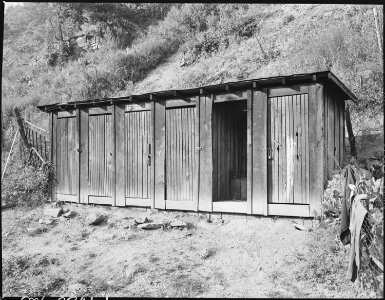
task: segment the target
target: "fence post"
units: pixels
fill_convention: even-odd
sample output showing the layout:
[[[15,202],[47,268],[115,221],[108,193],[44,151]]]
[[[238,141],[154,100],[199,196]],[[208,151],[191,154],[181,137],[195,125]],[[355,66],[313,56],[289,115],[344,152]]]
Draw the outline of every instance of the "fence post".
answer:
[[[16,107],[14,107],[14,114],[16,118],[17,123],[19,128],[19,132],[22,139],[23,143],[27,149],[28,150],[30,150],[30,146],[27,138],[26,135],[24,127],[23,120],[21,116],[18,108]]]

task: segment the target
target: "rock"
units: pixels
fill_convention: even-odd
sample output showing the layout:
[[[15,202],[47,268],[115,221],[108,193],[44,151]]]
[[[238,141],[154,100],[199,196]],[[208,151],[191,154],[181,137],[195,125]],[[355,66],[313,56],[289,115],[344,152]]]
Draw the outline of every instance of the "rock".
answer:
[[[204,248],[206,249],[202,249],[199,254],[199,257],[202,259],[206,259],[213,255],[214,253],[214,251],[210,249]]]
[[[104,221],[107,218],[103,215],[99,215],[95,213],[92,213],[87,216],[86,220],[89,225],[97,225]]]
[[[39,234],[47,231],[49,229],[45,226],[40,226],[36,227],[26,228],[27,232],[32,235],[35,234]]]
[[[310,231],[308,227],[298,224],[294,224],[294,227],[299,230],[306,231]]]
[[[45,209],[43,214],[46,216],[54,217],[54,218],[58,217],[63,213],[63,209],[60,207],[49,207]]]
[[[174,228],[175,227],[181,227],[186,228],[188,226],[186,222],[179,220],[173,220],[172,222],[171,220],[170,226]]]
[[[70,211],[70,209],[68,208],[63,208],[63,214],[64,214]]]
[[[141,224],[137,226],[137,228],[146,230],[153,229],[158,229],[162,227],[162,224],[156,223],[143,223],[145,224]]]
[[[224,224],[224,220],[221,218],[217,218],[213,220],[213,223],[216,224]]]
[[[39,223],[42,224],[50,225],[54,223],[55,220],[50,218],[42,218],[44,219],[39,219]]]
[[[62,215],[62,216],[66,218],[71,218],[75,216],[77,214],[73,211],[69,211],[65,213]]]
[[[143,217],[138,217],[135,219],[135,223],[137,224],[141,224],[148,223],[150,222],[148,218],[145,216]]]
[[[125,274],[127,278],[131,278],[135,276],[137,274],[141,272],[142,268],[142,266],[138,263],[134,263],[136,264],[126,266],[125,269]]]
[[[295,258],[294,257],[290,255],[286,255],[284,259],[286,263],[291,264],[295,262]]]
[[[121,221],[121,226],[125,229],[132,228],[130,229],[135,228],[136,228],[137,224],[136,221],[131,219],[126,219],[126,218]]]
[[[121,240],[127,240],[125,241],[133,239],[135,236],[134,234],[126,233],[121,233],[119,237],[118,235],[118,239]]]

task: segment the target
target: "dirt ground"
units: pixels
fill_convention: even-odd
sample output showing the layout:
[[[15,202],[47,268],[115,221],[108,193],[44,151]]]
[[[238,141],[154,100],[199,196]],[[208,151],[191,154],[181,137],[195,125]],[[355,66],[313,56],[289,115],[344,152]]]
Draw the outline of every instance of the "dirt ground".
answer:
[[[65,208],[75,211],[77,215],[71,219],[58,221],[56,225],[47,225],[47,231],[32,236],[25,231],[27,227],[39,226],[38,221],[42,217],[43,207],[32,209],[9,209],[2,212],[2,228],[3,296],[41,295],[57,296],[206,297],[358,297],[353,293],[352,284],[345,279],[349,250],[322,239],[334,238],[329,229],[321,228],[316,221],[305,221],[306,226],[313,227],[313,231],[301,231],[294,228],[292,219],[257,218],[212,218],[210,223],[207,216],[180,212],[147,211],[126,208],[100,207],[64,204]],[[137,216],[147,216],[150,220],[161,221],[176,219],[185,221],[189,225],[187,229],[160,229],[147,231],[129,227]],[[87,225],[85,218],[90,212],[99,212],[108,216],[107,222],[96,226]]]

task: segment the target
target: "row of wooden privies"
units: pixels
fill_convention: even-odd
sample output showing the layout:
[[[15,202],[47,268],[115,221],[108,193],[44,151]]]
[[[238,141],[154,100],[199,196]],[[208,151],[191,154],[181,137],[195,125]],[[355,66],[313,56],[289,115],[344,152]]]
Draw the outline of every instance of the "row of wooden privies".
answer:
[[[342,162],[344,154],[344,100],[355,100],[355,96],[329,71],[315,73],[265,78],[214,85],[190,89],[164,91],[126,97],[73,102],[39,106],[40,109],[50,113],[51,159],[56,172],[57,183],[54,195],[57,200],[84,203],[104,204],[118,206],[152,207],[157,209],[309,217],[320,208],[326,171],[335,168]]]

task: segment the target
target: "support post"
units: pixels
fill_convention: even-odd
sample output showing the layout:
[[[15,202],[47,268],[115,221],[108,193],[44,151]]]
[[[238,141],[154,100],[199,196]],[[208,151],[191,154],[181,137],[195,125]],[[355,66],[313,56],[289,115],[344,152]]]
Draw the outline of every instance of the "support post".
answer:
[[[16,118],[17,123],[19,128],[19,132],[24,145],[29,151],[31,147],[26,136],[24,126],[22,117],[21,117],[19,109],[16,107],[14,107],[14,114]]]

